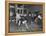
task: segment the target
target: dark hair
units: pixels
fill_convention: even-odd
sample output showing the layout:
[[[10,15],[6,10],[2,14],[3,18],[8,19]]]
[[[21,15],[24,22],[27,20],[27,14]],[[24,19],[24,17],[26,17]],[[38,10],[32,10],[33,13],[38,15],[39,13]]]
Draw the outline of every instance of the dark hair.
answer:
[[[38,16],[35,16],[34,19],[35,20]]]

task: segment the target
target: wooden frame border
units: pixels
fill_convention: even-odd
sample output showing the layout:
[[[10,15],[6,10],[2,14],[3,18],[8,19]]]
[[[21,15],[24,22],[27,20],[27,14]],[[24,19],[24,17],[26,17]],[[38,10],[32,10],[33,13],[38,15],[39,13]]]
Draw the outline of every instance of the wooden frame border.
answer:
[[[9,23],[8,22],[9,16],[9,12],[8,8],[9,10],[8,3],[12,3],[23,4],[42,4],[43,6],[43,32],[45,32],[45,3],[39,2],[21,2],[17,1],[19,2],[13,1],[5,1],[5,35],[10,35],[8,34],[13,35],[25,34],[36,33],[41,33],[39,32],[30,32],[18,33],[8,33],[8,27],[9,29],[8,25]]]

